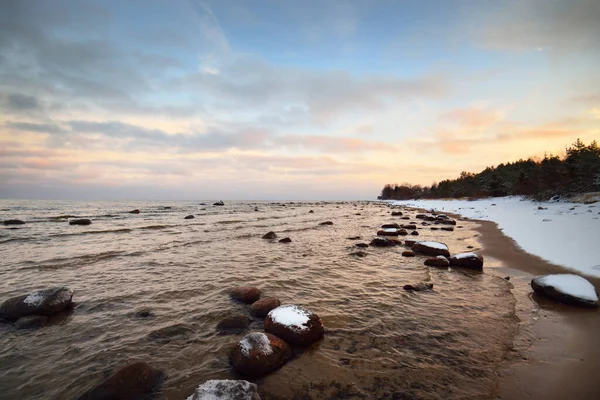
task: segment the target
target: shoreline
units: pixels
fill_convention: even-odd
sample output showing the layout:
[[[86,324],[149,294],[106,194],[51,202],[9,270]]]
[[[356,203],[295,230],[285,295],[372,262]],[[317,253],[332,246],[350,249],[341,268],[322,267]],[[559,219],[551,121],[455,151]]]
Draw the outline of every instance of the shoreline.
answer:
[[[460,215],[459,220],[477,223],[473,230],[479,233],[478,240],[481,245],[481,251],[487,264],[492,264],[486,271],[509,277],[513,287],[512,292],[516,300],[515,314],[519,319],[518,331],[513,342],[513,347],[498,368],[498,382],[495,397],[506,400],[531,398],[558,399],[572,398],[583,399],[596,399],[600,397],[600,383],[596,381],[600,365],[600,314],[598,310],[582,309],[565,305],[534,294],[529,284],[534,275],[554,273],[570,273],[569,269],[548,262],[537,256],[527,253],[512,239],[503,233],[495,222],[480,220],[465,219]],[[586,277],[599,292],[600,278]]]

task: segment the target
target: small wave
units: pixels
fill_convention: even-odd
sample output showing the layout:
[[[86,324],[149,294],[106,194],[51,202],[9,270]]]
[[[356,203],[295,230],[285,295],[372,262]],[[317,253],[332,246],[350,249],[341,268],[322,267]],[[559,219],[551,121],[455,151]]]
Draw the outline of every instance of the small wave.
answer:
[[[246,222],[242,220],[226,220],[224,221],[218,221],[215,223],[220,224],[232,224]]]
[[[5,240],[1,240],[0,243],[1,244],[5,244],[11,242],[23,242],[31,240],[32,238],[27,237],[25,238],[10,238]]]
[[[144,230],[158,230],[168,228],[176,227],[178,225],[148,225],[150,226],[146,226],[137,228],[137,229]]]

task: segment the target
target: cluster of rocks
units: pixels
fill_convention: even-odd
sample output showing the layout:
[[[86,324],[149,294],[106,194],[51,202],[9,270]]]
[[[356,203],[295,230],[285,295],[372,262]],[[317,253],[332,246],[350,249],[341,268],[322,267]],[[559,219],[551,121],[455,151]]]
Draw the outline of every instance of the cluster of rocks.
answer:
[[[7,299],[0,306],[0,318],[8,322],[12,322],[17,329],[32,329],[41,327],[45,325],[50,317],[70,308],[72,304],[73,290],[66,287],[54,287],[33,292],[25,295],[21,295]]]
[[[278,236],[275,232],[271,231],[262,236],[262,239],[270,240],[274,240],[278,238]],[[277,242],[282,243],[290,243],[292,242],[291,238],[287,237],[284,237]]]

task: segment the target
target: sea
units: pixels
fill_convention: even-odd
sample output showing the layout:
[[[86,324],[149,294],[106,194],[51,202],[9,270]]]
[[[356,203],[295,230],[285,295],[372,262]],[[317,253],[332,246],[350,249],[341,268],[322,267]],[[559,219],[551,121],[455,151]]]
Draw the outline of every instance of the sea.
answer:
[[[51,318],[47,326],[34,330],[17,330],[12,324],[0,323],[0,399],[74,399],[131,361],[144,361],[168,375],[155,399],[187,399],[198,385],[210,379],[244,379],[229,366],[229,349],[248,332],[264,330],[263,320],[251,317],[248,306],[231,300],[228,293],[233,286],[249,285],[261,288],[263,297],[276,297],[284,304],[299,304],[319,315],[325,328],[325,339],[307,348],[295,348],[293,358],[273,374],[253,380],[263,399],[481,399],[495,396],[498,369],[512,345],[518,326],[510,283],[492,273],[424,266],[424,257],[403,257],[404,246],[364,249],[366,256],[356,257],[357,243],[369,243],[383,223],[418,223],[417,235],[399,239],[440,240],[454,253],[481,249],[473,221],[459,221],[454,232],[434,231],[415,218],[417,211],[392,206],[384,202],[327,202],[225,201],[222,207],[210,201],[74,201],[0,200],[0,220],[23,219],[26,225],[0,226],[0,301],[46,287],[67,286],[74,290],[72,309]],[[224,336],[215,330],[219,321],[228,316],[242,313],[253,319],[248,331]],[[189,327],[185,335],[158,341],[149,334],[157,329],[179,324]],[[433,283],[433,291],[409,292],[402,288],[405,284]],[[261,238],[269,231],[291,239],[290,244]],[[90,218],[91,226],[69,225],[73,218]],[[409,220],[391,216],[391,210],[402,210]],[[139,318],[140,310],[149,311],[149,318]]]

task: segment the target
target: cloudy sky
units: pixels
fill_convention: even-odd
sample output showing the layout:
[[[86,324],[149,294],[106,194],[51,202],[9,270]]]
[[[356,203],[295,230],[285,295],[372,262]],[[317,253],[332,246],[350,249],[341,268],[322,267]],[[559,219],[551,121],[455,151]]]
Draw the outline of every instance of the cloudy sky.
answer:
[[[289,0],[2,0],[0,4],[0,197],[23,198],[146,199],[373,199],[387,182],[427,184],[456,176],[463,170],[474,172],[497,163],[558,152],[578,137],[587,142],[600,138],[600,0],[433,1],[385,0]]]

